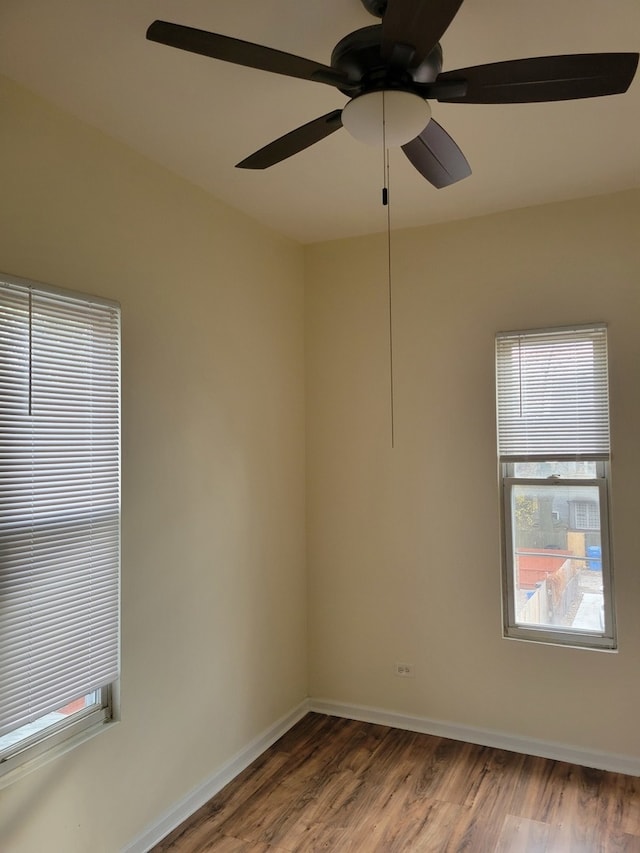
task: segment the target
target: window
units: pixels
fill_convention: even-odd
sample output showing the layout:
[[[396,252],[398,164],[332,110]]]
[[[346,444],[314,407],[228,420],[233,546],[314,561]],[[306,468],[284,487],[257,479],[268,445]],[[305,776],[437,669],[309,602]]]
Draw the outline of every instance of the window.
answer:
[[[0,775],[7,781],[11,770],[53,754],[86,737],[113,716],[113,695],[119,672],[119,533],[120,529],[119,372],[119,309],[116,304],[0,276],[0,715]]]
[[[593,326],[498,334],[496,345],[498,449],[502,498],[503,578],[504,636],[585,647],[611,649],[616,648],[609,525],[609,466],[610,456],[606,327]]]
[[[581,501],[572,501],[570,504],[570,526],[577,530],[591,530],[598,531],[600,527],[600,521],[599,506],[597,502]]]

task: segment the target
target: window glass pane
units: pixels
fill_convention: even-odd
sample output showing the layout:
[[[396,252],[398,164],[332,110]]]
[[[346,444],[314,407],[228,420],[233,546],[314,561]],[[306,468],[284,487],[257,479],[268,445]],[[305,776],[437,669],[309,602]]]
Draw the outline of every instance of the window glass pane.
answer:
[[[531,485],[513,485],[511,494],[513,587],[516,624],[525,626],[554,627],[602,634],[604,630],[602,555],[600,524],[599,489],[595,486]]]
[[[597,463],[593,461],[559,461],[537,460],[538,461],[514,462],[514,477],[519,478],[540,478],[557,477],[569,479],[595,479],[597,475]]]

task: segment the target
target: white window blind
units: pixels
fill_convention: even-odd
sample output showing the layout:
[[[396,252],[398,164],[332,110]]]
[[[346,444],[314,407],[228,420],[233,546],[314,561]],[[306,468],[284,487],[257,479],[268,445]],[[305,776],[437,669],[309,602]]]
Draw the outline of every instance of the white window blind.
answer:
[[[502,459],[532,457],[551,458],[585,456],[592,458],[608,458],[609,452],[608,377],[606,328],[601,325],[587,327],[501,334],[497,337],[497,409],[499,453]]]
[[[114,681],[119,670],[119,531],[120,527],[119,470],[119,308],[114,304],[48,290],[37,285],[0,281],[0,736]]]

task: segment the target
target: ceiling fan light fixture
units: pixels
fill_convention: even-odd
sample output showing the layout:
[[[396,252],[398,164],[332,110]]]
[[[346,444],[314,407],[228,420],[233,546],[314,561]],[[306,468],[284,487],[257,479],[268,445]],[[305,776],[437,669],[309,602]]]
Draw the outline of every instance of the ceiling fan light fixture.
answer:
[[[426,127],[431,117],[431,110],[428,102],[418,95],[410,92],[395,90],[387,90],[366,93],[349,101],[342,112],[342,124],[354,138],[368,145],[379,146],[386,142],[387,147],[399,147],[416,138]]]

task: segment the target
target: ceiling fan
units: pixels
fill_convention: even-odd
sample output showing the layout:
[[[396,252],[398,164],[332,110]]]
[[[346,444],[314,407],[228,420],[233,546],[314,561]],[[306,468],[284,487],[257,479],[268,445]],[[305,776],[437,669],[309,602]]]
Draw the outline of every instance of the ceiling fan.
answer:
[[[401,146],[409,160],[428,182],[440,189],[471,175],[469,164],[457,144],[431,116],[428,100],[449,103],[499,104],[556,101],[625,93],[635,76],[639,53],[604,53],[551,56],[504,61],[442,72],[443,54],[439,41],[457,13],[464,0],[360,0],[368,11],[383,22],[354,31],[343,38],[333,49],[329,66],[278,50],[218,34],[156,19],[145,34],[150,40],[220,60],[333,86],[351,99],[343,109],[336,109],[278,138],[236,165],[244,169],[265,169],[313,145],[343,127],[364,142]]]

